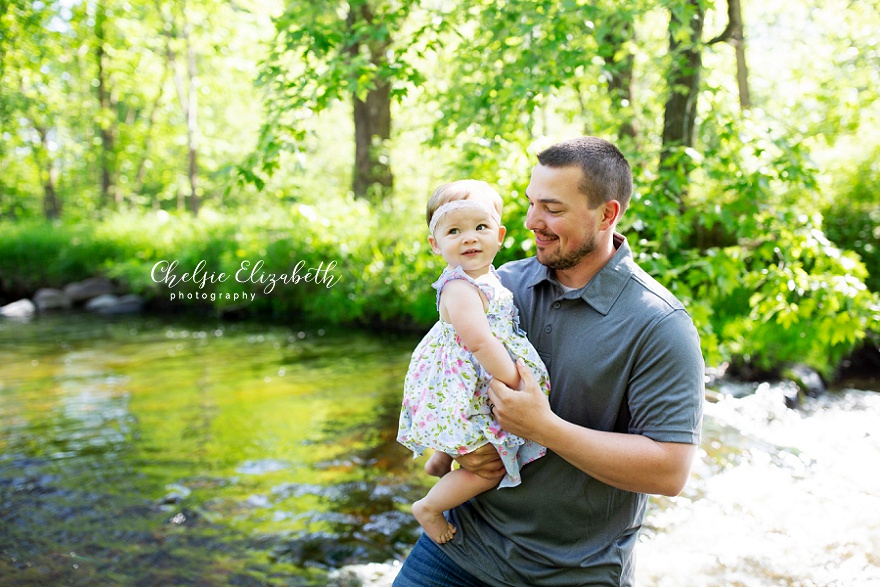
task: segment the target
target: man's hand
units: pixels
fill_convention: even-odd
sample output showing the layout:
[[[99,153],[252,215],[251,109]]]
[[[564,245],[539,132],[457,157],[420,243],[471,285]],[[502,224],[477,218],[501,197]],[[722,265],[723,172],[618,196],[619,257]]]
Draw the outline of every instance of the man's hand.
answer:
[[[541,414],[553,417],[546,394],[536,381],[529,367],[520,358],[516,365],[523,387],[518,390],[511,389],[498,379],[493,379],[488,395],[493,414],[505,431],[527,438],[533,438],[526,432],[539,429],[540,425],[536,415]],[[461,467],[481,477],[488,479],[500,479],[506,472],[496,449],[492,445],[488,444],[472,452],[455,459]]]
[[[487,444],[469,453],[455,458],[461,467],[481,477],[491,480],[499,480],[505,475],[505,468],[497,451],[491,444]]]
[[[491,381],[488,396],[493,413],[498,422],[505,431],[527,439],[536,440],[536,434],[541,431],[549,418],[554,418],[547,396],[537,382],[531,370],[522,359],[518,359],[516,365],[523,386],[518,390],[512,389],[496,378]]]

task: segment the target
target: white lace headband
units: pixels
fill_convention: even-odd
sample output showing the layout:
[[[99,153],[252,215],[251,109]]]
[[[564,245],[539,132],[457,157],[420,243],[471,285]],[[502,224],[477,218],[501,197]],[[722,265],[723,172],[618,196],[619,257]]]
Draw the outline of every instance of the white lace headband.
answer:
[[[455,210],[467,208],[479,209],[485,212],[500,226],[500,216],[496,210],[477,200],[457,200],[441,205],[433,214],[429,226],[430,233],[433,234],[436,227],[441,218],[448,213]]]

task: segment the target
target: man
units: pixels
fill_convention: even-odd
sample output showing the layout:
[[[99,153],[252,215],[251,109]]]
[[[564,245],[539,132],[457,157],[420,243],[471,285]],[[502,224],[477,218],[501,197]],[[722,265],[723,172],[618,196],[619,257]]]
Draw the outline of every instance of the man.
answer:
[[[442,547],[422,536],[395,580],[395,587],[632,585],[634,581],[634,549],[649,494],[677,495],[686,483],[700,437],[703,391],[703,365],[697,332],[684,308],[670,293],[636,265],[625,238],[613,232],[632,195],[632,173],[626,160],[615,145],[594,137],[583,137],[554,145],[539,154],[526,194],[529,202],[526,225],[535,235],[536,257],[507,264],[499,270],[504,284],[513,291],[523,327],[549,369],[551,386],[549,399],[538,389],[529,370],[519,365],[524,388],[514,391],[495,380],[490,395],[494,414],[504,430],[546,445],[549,454],[523,468],[520,487],[490,490],[447,514],[459,533]],[[493,448],[485,447],[458,459],[461,466],[487,477],[503,473]]]

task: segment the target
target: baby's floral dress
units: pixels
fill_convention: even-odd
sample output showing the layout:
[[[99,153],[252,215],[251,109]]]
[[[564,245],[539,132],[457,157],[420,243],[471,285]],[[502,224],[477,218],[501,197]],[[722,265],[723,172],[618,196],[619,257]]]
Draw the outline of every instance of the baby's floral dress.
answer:
[[[521,482],[520,467],[546,454],[546,447],[504,431],[489,411],[487,394],[492,377],[463,344],[451,324],[439,320],[414,350],[404,384],[404,392],[397,440],[419,456],[428,448],[444,452],[454,457],[468,453],[490,442],[497,449],[506,469],[506,474],[499,487],[515,486]],[[485,275],[476,280],[467,275],[461,267],[451,269],[447,267],[433,286],[437,291],[438,309],[440,295],[445,284],[454,279],[464,279],[480,289],[488,300],[487,316],[492,334],[504,343],[513,360],[522,358],[546,394],[550,392],[549,376],[546,367],[518,324],[518,315],[511,292],[502,285],[494,267]]]

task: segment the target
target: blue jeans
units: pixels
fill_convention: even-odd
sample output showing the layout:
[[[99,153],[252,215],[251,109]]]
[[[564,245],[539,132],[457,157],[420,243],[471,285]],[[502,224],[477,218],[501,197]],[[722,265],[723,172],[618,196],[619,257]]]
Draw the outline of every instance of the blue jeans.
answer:
[[[429,538],[423,534],[419,539],[404,563],[393,583],[392,587],[490,587],[477,579],[459,567]]]

